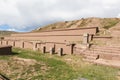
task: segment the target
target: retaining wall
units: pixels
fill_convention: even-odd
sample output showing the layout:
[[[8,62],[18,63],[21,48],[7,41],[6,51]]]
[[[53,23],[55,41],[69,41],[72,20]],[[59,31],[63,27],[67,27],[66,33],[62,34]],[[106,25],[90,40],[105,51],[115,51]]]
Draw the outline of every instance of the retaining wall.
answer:
[[[6,40],[25,40],[30,41],[35,40],[49,42],[70,42],[77,41],[81,41],[83,37],[82,35],[78,36],[53,36],[39,37],[34,37],[36,36],[30,37],[24,37],[26,36],[22,37],[5,37]]]
[[[29,41],[33,40],[37,40],[49,42],[68,42],[77,41],[81,41],[83,37],[84,32],[85,33],[89,33],[88,34],[92,35],[96,34],[97,30],[97,27],[91,27],[89,28],[84,28],[70,29],[59,30],[45,31],[41,32],[29,33],[13,34],[9,37],[5,37],[5,39],[10,40],[31,40]]]
[[[59,48],[63,48],[63,53],[68,54],[72,54],[74,52],[73,49],[73,45],[69,44],[65,44],[71,42],[82,41],[83,39],[83,34],[86,33],[90,34],[89,39],[90,41],[92,38],[91,36],[97,33],[98,30],[97,29],[99,28],[95,27],[87,27],[89,28],[84,28],[68,29],[60,30],[44,31],[41,32],[27,33],[13,34],[9,37],[5,37],[4,40],[1,41],[1,45],[10,45],[14,47],[24,48],[26,49],[41,50],[44,45],[46,48],[46,52],[49,52],[51,47],[55,49],[55,53],[57,53]],[[41,42],[36,42],[35,44],[35,41],[43,41]],[[44,41],[45,43],[42,42]]]
[[[61,48],[63,48],[63,53],[66,54],[72,54],[73,53],[72,48],[73,46],[70,44],[63,43],[53,42],[44,42],[46,43],[40,42],[26,41],[22,41],[18,40],[20,41],[16,40],[1,40],[0,42],[1,44],[0,45],[10,45],[14,47],[22,48],[27,49],[39,50],[42,51],[43,47],[42,49],[43,46],[46,47],[46,53],[49,53],[50,51],[50,49],[51,47],[55,49],[55,53],[58,53],[58,49]]]
[[[17,36],[21,37],[22,36],[49,36],[51,35],[54,36],[52,35],[57,36],[55,35],[59,36],[62,35],[60,36],[64,35],[62,36],[67,35],[80,35],[85,33],[92,34],[96,34],[98,30],[98,28],[96,27],[90,27],[86,28],[82,28],[68,29],[58,30],[44,31],[40,32],[28,33],[12,34],[11,36],[17,37]]]

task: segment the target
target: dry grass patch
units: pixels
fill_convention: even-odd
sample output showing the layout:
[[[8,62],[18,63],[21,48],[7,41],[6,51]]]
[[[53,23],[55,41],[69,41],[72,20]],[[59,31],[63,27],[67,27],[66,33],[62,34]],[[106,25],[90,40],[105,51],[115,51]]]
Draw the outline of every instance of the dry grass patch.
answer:
[[[8,60],[0,60],[0,63],[3,63],[1,64],[0,65],[0,73],[4,74],[10,78],[10,79],[15,80],[22,80],[20,79],[25,80],[30,80],[34,77],[32,76],[36,76],[40,75],[38,76],[42,75],[41,76],[45,75],[47,70],[49,70],[49,67],[45,64],[44,63],[39,61],[39,62],[33,59],[29,59],[21,58],[14,56],[16,57],[12,57]]]

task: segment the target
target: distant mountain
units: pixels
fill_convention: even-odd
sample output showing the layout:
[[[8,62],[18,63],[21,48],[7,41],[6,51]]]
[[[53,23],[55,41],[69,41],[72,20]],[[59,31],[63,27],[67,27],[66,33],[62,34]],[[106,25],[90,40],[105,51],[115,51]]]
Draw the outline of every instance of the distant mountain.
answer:
[[[14,33],[18,33],[17,32],[11,31],[0,31],[0,36],[9,36]]]
[[[117,27],[120,26],[120,18],[100,18],[92,17],[90,18],[83,18],[79,20],[69,21],[59,22],[52,24],[47,25],[42,27],[40,27],[32,31],[32,32],[36,32],[49,30],[60,29],[69,28],[73,28],[88,27],[99,27],[101,29],[107,29],[105,30],[110,29],[117,26]]]

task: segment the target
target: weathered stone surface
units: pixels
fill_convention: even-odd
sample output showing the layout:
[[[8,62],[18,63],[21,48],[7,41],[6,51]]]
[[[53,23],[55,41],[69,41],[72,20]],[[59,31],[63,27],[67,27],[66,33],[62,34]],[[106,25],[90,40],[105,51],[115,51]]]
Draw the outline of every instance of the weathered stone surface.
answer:
[[[8,55],[12,54],[12,46],[0,46],[0,55]]]
[[[47,47],[43,46],[41,51],[43,52],[41,53],[46,53],[46,48]]]
[[[59,48],[58,51],[58,55],[61,56],[63,55],[63,48]]]
[[[53,47],[50,47],[50,53],[51,55],[55,53],[53,52],[55,52]]]
[[[0,80],[11,80],[9,79],[3,75],[1,73],[0,76]]]
[[[83,36],[83,44],[88,44],[89,42],[89,34],[88,33],[84,33]]]

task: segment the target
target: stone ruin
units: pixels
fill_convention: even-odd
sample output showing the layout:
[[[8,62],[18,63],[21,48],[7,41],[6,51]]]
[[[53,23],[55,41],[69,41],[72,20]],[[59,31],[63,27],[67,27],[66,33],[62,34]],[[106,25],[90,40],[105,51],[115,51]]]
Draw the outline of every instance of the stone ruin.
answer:
[[[0,46],[0,55],[11,55],[12,53],[12,46],[7,45],[5,46]]]
[[[56,54],[58,54],[60,56],[67,54],[72,54],[81,55],[83,56],[85,61],[89,61],[89,62],[101,64],[108,65],[110,64],[104,63],[103,64],[104,60],[111,61],[109,62],[114,61],[118,62],[120,59],[120,46],[113,47],[107,46],[101,47],[93,45],[90,44],[91,41],[95,40],[99,42],[99,41],[106,42],[112,39],[112,37],[110,36],[97,36],[96,34],[98,31],[98,27],[89,27],[85,28],[81,28],[71,29],[55,30],[49,31],[36,32],[26,33],[12,34],[12,35],[8,37],[4,37],[4,39],[0,41],[0,45],[11,45],[12,47],[16,47],[20,48],[36,50],[41,51],[43,53],[50,53],[51,55]],[[111,64],[109,65],[111,66],[120,67],[120,66],[116,65],[117,63],[115,64]],[[101,61],[102,59],[102,62]]]

